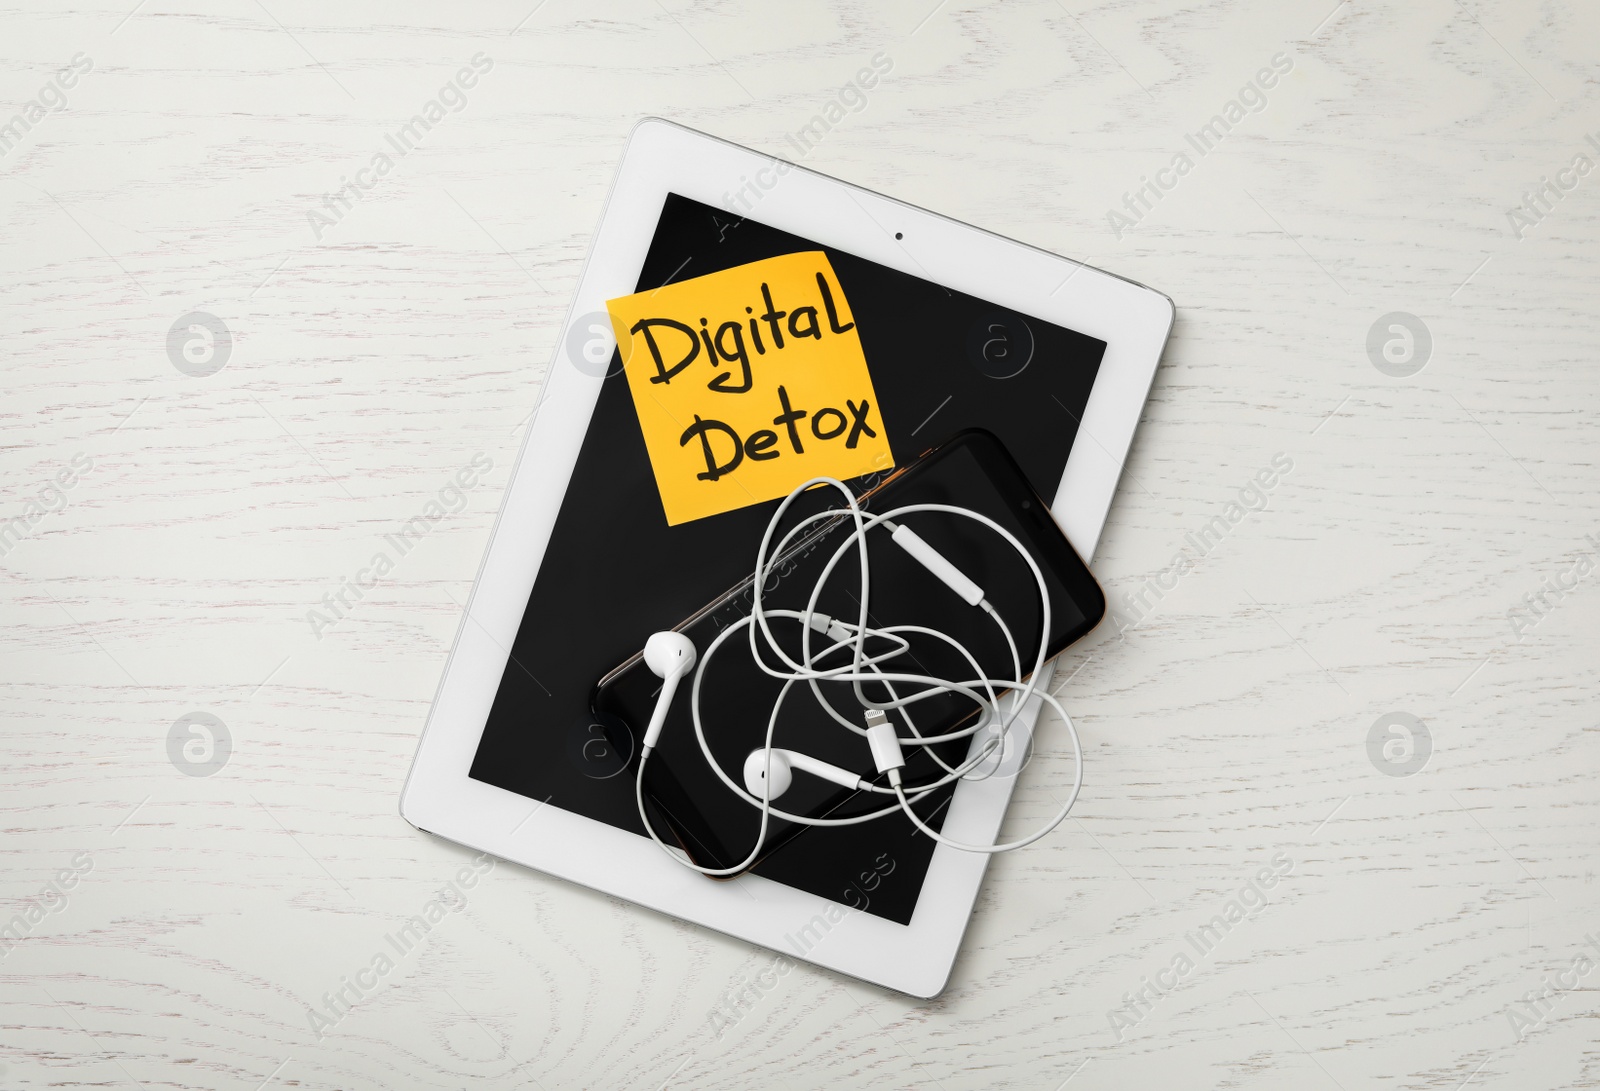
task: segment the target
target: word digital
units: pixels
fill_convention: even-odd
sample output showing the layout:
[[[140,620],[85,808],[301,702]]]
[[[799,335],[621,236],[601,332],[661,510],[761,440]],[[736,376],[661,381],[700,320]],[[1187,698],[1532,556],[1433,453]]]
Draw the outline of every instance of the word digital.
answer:
[[[822,475],[844,480],[893,467],[893,458],[853,316],[825,252],[811,251],[774,257],[611,301],[607,305],[668,524],[675,525],[786,495],[800,482]]]

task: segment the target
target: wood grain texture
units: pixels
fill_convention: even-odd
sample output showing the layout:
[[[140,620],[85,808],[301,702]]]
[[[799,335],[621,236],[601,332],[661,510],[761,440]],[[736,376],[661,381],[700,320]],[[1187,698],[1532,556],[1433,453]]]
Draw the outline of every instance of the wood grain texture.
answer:
[[[0,911],[51,904],[0,962],[0,1087],[297,1088],[1268,1088],[1515,1089],[1600,1086],[1600,972],[1517,1025],[1525,996],[1600,940],[1596,585],[1590,575],[1519,635],[1507,614],[1595,550],[1599,173],[1589,175],[1519,238],[1506,214],[1600,132],[1600,9],[1572,0],[1289,5],[1225,2],[724,4],[714,0],[324,5],[298,0],[129,0],[114,7],[35,3],[8,10],[0,46],[0,123],[81,52],[94,67],[0,159],[1,519],[12,520],[78,454],[93,466],[0,562]],[[894,70],[805,157],[806,165],[1155,286],[1178,301],[1179,316],[1094,567],[1132,626],[1072,648],[1059,673],[1091,763],[1077,817],[1046,843],[995,862],[947,994],[926,1004],[803,966],[770,976],[772,953],[501,863],[405,955],[386,942],[473,858],[404,824],[395,803],[628,130],[659,114],[774,154],[878,51]],[[338,624],[317,636],[305,616],[479,453],[495,469]],[[307,216],[477,53],[493,61],[465,101],[319,238]],[[1120,238],[1106,219],[1279,53],[1293,69]],[[1280,452],[1294,467],[1174,588],[1127,603]],[[167,328],[195,309],[221,316],[235,337],[228,366],[207,379],[183,375],[166,357]],[[1425,322],[1434,352],[1420,374],[1392,379],[1368,359],[1368,328],[1395,310]],[[194,710],[225,722],[234,752],[215,776],[184,776],[167,758],[169,726]],[[1434,754],[1412,777],[1385,776],[1367,753],[1368,729],[1393,710],[1425,722]],[[1258,908],[1204,955],[1186,941],[1278,854],[1291,868]],[[395,967],[319,1040],[306,1013],[385,950]],[[1069,767],[1048,752],[1026,773],[1008,829],[1045,818]],[[1110,1015],[1184,951],[1194,968],[1120,1033]],[[732,987],[774,981],[721,1035],[709,1015]],[[78,867],[64,906],[45,884]]]

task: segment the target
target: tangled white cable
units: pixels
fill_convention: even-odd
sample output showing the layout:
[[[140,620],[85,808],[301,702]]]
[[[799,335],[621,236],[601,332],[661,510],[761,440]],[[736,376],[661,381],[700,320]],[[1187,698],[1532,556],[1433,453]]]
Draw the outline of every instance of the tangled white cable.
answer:
[[[996,853],[1024,847],[1047,835],[1063,821],[1076,801],[1082,782],[1082,750],[1069,714],[1053,695],[1036,687],[1047,653],[1051,616],[1049,590],[1036,560],[1011,532],[982,513],[946,504],[910,504],[875,516],[863,512],[848,487],[839,480],[820,476],[802,483],[781,503],[767,526],[756,557],[751,614],[721,631],[701,656],[687,637],[677,632],[656,633],[647,645],[644,660],[664,683],[641,749],[635,789],[641,820],[652,839],[674,860],[707,876],[720,877],[742,873],[760,857],[772,817],[813,827],[863,824],[899,811],[938,843],[969,852]],[[980,779],[993,773],[974,773],[1005,744],[1015,718],[1034,696],[1051,705],[1065,721],[1074,756],[1074,780],[1065,804],[1051,820],[1028,836],[1002,844],[978,845],[957,841],[927,826],[911,805],[961,778]],[[660,839],[646,812],[643,789],[645,767],[658,739],[678,683],[692,669],[695,673],[691,696],[692,720],[703,756],[725,786],[761,813],[755,845],[745,859],[729,868],[703,868]],[[987,613],[999,628],[1011,653],[1013,678],[990,679],[964,644],[939,630],[914,625],[868,626],[871,580],[866,534],[881,525],[895,543],[970,605]],[[899,519],[923,512],[939,512],[975,520],[1003,538],[1026,562],[1036,581],[1042,606],[1040,644],[1031,669],[1025,677],[1013,633],[976,584]],[[747,631],[751,656],[762,671],[784,683],[770,713],[764,743],[745,761],[742,784],[734,780],[712,754],[703,729],[700,702],[705,670],[719,649],[740,631]],[[792,688],[806,682],[818,703],[836,723],[866,739],[878,773],[887,774],[888,786],[873,784],[858,775],[805,754],[773,748],[777,719]],[[835,550],[813,586],[805,611],[765,609],[762,599],[772,556],[782,556],[797,536],[814,525],[849,517],[854,529]],[[840,818],[819,818],[789,813],[771,804],[788,787],[794,768],[857,790],[895,796],[894,803],[871,812]],[[955,680],[884,669],[890,661],[909,651],[913,634],[949,644],[972,667],[973,678]],[[908,788],[902,781],[903,746],[929,747],[972,737],[988,727],[990,734],[978,751],[954,767],[929,748],[926,753],[945,772],[934,781]],[[816,605],[833,571],[853,546],[860,560],[859,613],[854,624],[817,612]],[[932,736],[919,732],[910,709],[918,702],[949,694],[973,701],[978,713],[968,727]],[[842,492],[847,508],[832,508],[801,520],[773,546],[772,539],[791,504],[804,492],[822,484]],[[822,693],[823,681],[850,683],[864,713],[862,724],[841,713]],[[801,657],[795,661],[780,645],[771,627],[774,619],[801,625]],[[890,700],[873,701],[863,684],[881,685]],[[897,712],[911,735],[901,738],[887,716]],[[818,651],[812,641],[820,633],[828,642]],[[781,665],[768,663],[762,645]],[[832,659],[846,660],[834,666],[820,666]],[[880,645],[869,655],[868,640]],[[918,687],[902,695],[897,687]]]

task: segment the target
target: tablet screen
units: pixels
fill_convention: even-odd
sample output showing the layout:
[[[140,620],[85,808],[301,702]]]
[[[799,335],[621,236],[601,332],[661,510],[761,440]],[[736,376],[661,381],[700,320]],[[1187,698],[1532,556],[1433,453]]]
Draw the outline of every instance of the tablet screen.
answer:
[[[669,527],[620,358],[613,355],[473,763],[472,778],[644,836],[635,803],[631,749],[596,725],[589,704],[597,681],[637,651],[652,632],[673,627],[749,574],[762,532],[778,503],[774,499]],[[824,250],[856,321],[886,434],[898,465],[963,429],[982,428],[998,435],[1041,496],[1055,496],[1106,347],[1104,342],[760,223],[758,206],[745,218],[681,196],[668,194],[636,288],[638,292],[787,253]],[[865,827],[813,830],[787,844],[754,870],[768,878],[905,925],[912,917],[934,845],[902,816],[893,815]],[[606,367],[567,352],[554,366]]]

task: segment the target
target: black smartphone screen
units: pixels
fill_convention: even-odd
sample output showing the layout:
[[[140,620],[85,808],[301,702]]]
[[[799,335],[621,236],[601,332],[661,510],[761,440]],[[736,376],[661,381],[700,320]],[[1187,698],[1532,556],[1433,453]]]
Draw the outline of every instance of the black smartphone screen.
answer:
[[[912,504],[945,504],[978,511],[1007,529],[1030,551],[1043,572],[1051,606],[1047,655],[1054,655],[1098,624],[1106,607],[1098,586],[1004,447],[991,433],[975,430],[958,434],[867,492],[862,507],[875,514]],[[759,831],[760,814],[715,776],[695,735],[690,708],[692,678],[679,687],[663,733],[646,769],[645,785],[653,826],[705,867],[730,867],[749,855]],[[785,685],[758,668],[751,655],[748,627],[739,624],[750,612],[753,585],[747,579],[679,626],[704,657],[720,635],[734,628],[713,654],[701,680],[701,717],[708,748],[736,783],[748,754],[763,745],[771,712]],[[874,627],[917,625],[945,632],[965,645],[989,678],[1019,677],[1004,635],[990,615],[968,604],[877,528],[867,536],[871,576],[868,623]],[[993,530],[961,515],[920,511],[900,518],[978,585],[1012,631],[1026,677],[1037,655],[1043,620],[1037,581],[1021,556]],[[756,873],[790,875],[825,866],[843,849],[873,860],[916,830],[898,813],[860,825],[829,829],[772,819]],[[807,684],[791,686],[776,721],[773,745],[806,753],[879,782],[865,740],[830,718]],[[804,538],[771,565],[762,600],[767,609],[802,610],[827,562],[848,539],[852,524],[844,521]],[[660,680],[635,656],[600,682],[593,710],[620,747],[641,736],[660,691]],[[777,805],[794,814],[835,818],[861,814],[893,803],[893,797],[847,789],[799,772]],[[957,650],[932,637],[910,636],[911,648],[884,669],[960,680],[975,675]],[[821,612],[853,622],[859,619],[860,563],[854,546],[847,548],[817,601]],[[909,710],[921,734],[936,735],[970,722],[979,710],[965,697],[946,695],[919,702]],[[847,682],[822,682],[821,696],[859,725],[864,709]],[[943,772],[922,747],[907,747],[906,783],[933,782]],[[774,635],[793,659],[801,656],[801,626],[796,620],[774,619]],[[936,829],[954,785],[933,792],[916,809]],[[943,761],[954,766],[968,755],[968,739],[939,745]],[[867,684],[863,691],[874,701],[890,697],[883,685]],[[823,501],[843,505],[837,491],[817,490]],[[843,649],[818,665],[835,666],[848,660]],[[827,638],[813,632],[812,650],[827,646]],[[758,648],[773,665],[778,663],[758,637]],[[746,552],[753,569],[756,538]]]

